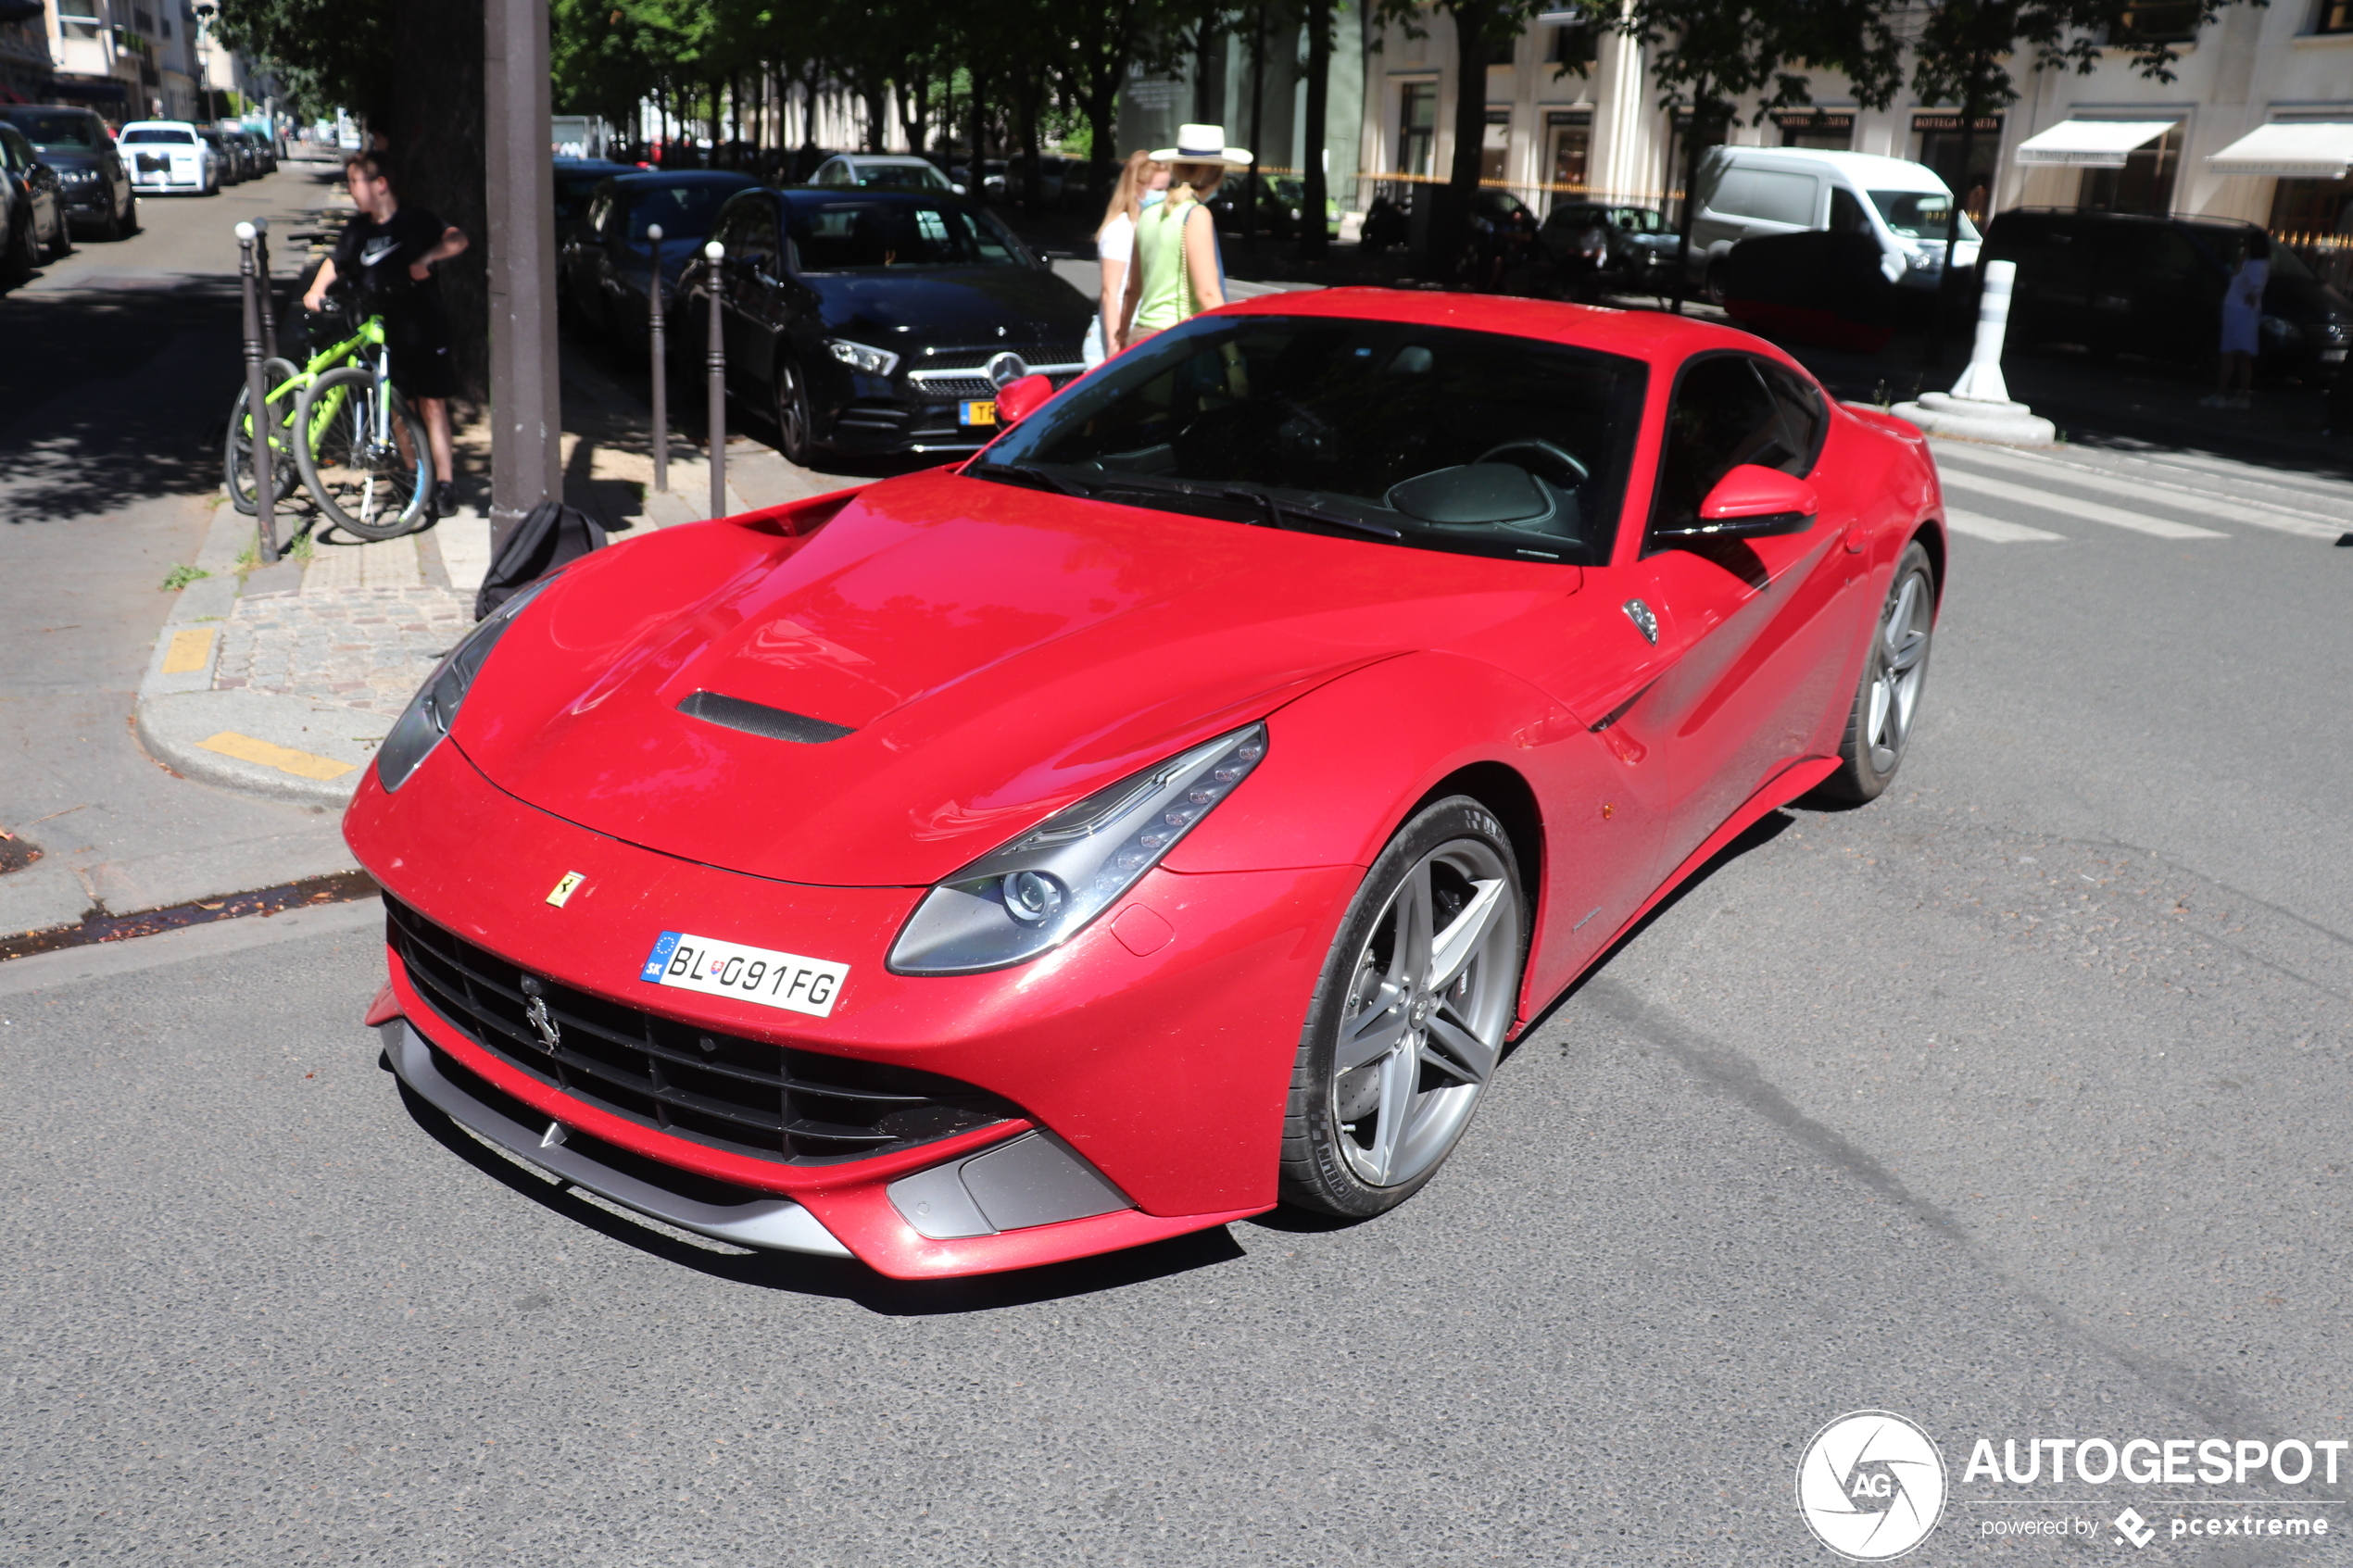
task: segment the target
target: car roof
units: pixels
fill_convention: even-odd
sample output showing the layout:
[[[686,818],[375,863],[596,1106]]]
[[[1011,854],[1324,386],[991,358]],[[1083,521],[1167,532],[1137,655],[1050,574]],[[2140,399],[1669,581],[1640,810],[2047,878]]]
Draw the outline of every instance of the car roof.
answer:
[[[759,182],[749,175],[725,170],[632,170],[610,177],[615,188],[623,193],[639,193],[661,189],[703,185],[744,189],[758,187]]]
[[[83,115],[94,119],[97,118],[94,111],[84,106],[55,104],[0,104],[0,119],[22,115],[51,115],[64,113]]]
[[[903,167],[907,166],[934,167],[928,159],[911,155],[837,154],[834,160],[862,164]]]
[[[1482,331],[1592,349],[1652,362],[1675,363],[1692,353],[1711,349],[1738,349],[1780,360],[1786,358],[1771,345],[1741,331],[1693,319],[1644,310],[1623,310],[1516,297],[1363,287],[1345,287],[1259,295],[1221,307],[1219,314],[1313,315]]]
[[[1721,151],[1736,156],[1736,161],[1768,166],[1831,168],[1838,170],[1865,189],[1898,190],[1950,194],[1945,182],[1925,165],[1895,157],[1828,149],[1755,147],[1725,147]]]
[[[175,129],[194,132],[200,129],[192,122],[173,120],[145,119],[128,122],[121,128],[126,131],[133,129]]]
[[[882,203],[938,205],[942,203],[964,206],[971,204],[944,191],[914,191],[899,188],[877,189],[799,185],[770,192],[774,195],[803,203],[853,201],[862,203]]]

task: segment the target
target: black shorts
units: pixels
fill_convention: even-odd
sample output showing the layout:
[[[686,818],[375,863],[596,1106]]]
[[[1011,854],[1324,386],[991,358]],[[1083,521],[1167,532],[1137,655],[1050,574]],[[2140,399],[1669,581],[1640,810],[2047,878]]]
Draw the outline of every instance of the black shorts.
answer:
[[[458,395],[459,385],[447,324],[438,310],[413,308],[384,313],[384,323],[390,357],[390,376],[393,383],[408,399],[447,398]]]

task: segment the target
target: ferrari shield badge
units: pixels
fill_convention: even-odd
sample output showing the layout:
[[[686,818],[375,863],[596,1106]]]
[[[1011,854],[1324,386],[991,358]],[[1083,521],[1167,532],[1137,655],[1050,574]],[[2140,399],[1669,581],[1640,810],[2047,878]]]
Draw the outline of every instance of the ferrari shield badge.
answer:
[[[547,897],[546,902],[553,907],[562,908],[573,892],[585,883],[585,874],[574,872],[567,872],[560,880]]]

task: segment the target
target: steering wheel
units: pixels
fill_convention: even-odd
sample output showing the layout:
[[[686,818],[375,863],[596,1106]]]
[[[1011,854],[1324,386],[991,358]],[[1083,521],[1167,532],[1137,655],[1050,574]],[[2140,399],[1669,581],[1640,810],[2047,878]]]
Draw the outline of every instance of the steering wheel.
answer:
[[[1538,438],[1522,438],[1499,445],[1480,456],[1476,461],[1482,463],[1507,458],[1542,477],[1550,478],[1563,489],[1574,490],[1591,479],[1590,471],[1580,460],[1553,442]],[[1540,460],[1532,462],[1508,455],[1528,453]]]

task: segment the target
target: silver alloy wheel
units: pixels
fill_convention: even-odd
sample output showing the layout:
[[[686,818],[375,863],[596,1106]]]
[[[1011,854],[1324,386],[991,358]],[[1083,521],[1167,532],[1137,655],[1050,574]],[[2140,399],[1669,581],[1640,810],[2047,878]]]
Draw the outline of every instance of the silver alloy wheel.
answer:
[[[1491,1073],[1515,1013],[1522,916],[1509,873],[1494,848],[1477,839],[1460,838],[1442,845],[1415,863],[1373,924],[1354,965],[1343,1007],[1328,1088],[1339,1147],[1357,1178],[1375,1187],[1399,1186],[1424,1173],[1444,1157],[1463,1132]]]
[[[1924,678],[1933,615],[1930,583],[1924,570],[1908,572],[1893,592],[1878,632],[1879,670],[1870,688],[1865,731],[1872,771],[1881,775],[1892,773],[1902,756],[1916,713]]]
[[[797,365],[788,358],[779,361],[776,379],[776,410],[782,450],[797,461],[809,454],[812,418],[805,395]]]

